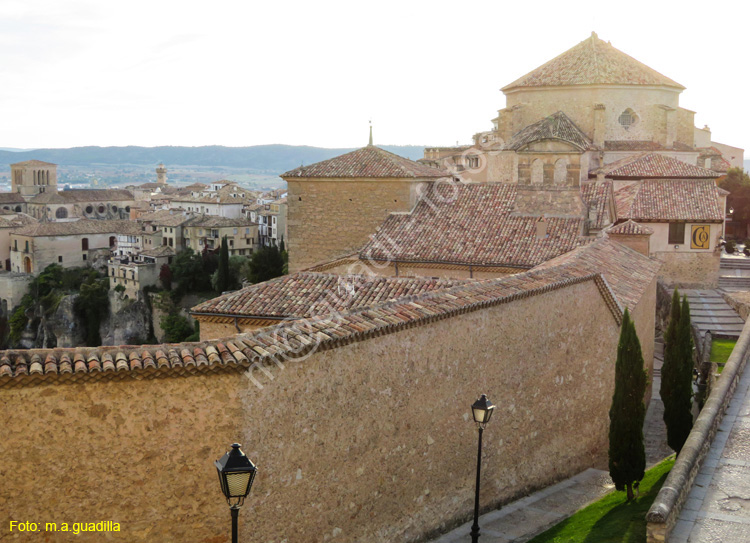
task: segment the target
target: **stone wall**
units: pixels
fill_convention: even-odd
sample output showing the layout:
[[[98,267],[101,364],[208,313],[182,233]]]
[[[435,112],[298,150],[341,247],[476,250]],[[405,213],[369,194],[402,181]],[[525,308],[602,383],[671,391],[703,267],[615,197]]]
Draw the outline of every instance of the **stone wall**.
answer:
[[[666,144],[670,134],[676,134],[679,141],[693,146],[692,122],[686,110],[678,109],[680,90],[664,88],[624,86],[583,86],[554,88],[548,87],[529,87],[512,90],[506,93],[506,108],[500,112],[501,119],[512,116],[513,122],[502,122],[503,131],[499,135],[507,141],[515,132],[562,109],[581,130],[595,140],[645,140]],[[618,118],[628,107],[638,115],[638,122],[626,129],[619,124]],[[678,119],[669,111],[677,109]],[[598,124],[594,121],[597,115],[601,118]],[[690,132],[685,128],[690,122]]]
[[[419,182],[407,179],[396,179],[304,180],[288,179],[288,208],[287,227],[289,234],[289,272],[293,273],[360,248],[384,221],[390,212],[409,212],[417,201]]]
[[[255,370],[260,389],[244,374],[230,373],[145,380],[124,379],[0,389],[4,414],[0,472],[0,538],[8,537],[9,520],[45,522],[81,522],[111,520],[120,523],[121,533],[107,534],[107,541],[220,543],[228,541],[230,518],[212,463],[236,440],[260,467],[255,486],[240,515],[240,540],[281,543],[414,541],[468,519],[473,511],[476,435],[468,406],[484,391],[499,407],[485,433],[481,505],[487,509],[606,461],[608,422],[619,328],[595,282],[591,280],[312,354],[308,359],[272,368],[273,381]],[[83,533],[75,541],[102,541],[102,534]],[[46,534],[50,542],[64,539]]]
[[[657,295],[657,287],[658,281],[655,276],[654,279],[645,291],[636,307],[632,311],[632,317],[641,346],[644,362],[644,367],[648,374],[649,384],[646,388],[646,395],[644,400],[647,407],[650,401],[652,393],[652,388],[650,385],[653,381],[654,344],[655,334],[655,311]]]
[[[717,288],[718,282],[720,259],[720,255],[709,252],[702,253],[696,252],[655,252],[650,255],[663,263],[659,276],[669,286],[678,286],[684,288]]]

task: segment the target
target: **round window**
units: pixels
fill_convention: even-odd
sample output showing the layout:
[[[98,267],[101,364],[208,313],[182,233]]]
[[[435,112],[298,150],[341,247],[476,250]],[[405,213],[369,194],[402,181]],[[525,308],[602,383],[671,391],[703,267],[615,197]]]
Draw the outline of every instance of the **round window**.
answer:
[[[86,206],[85,211],[87,214],[91,214],[93,211],[93,207],[91,205],[87,205],[89,206]]]
[[[105,207],[104,205],[99,205],[97,209],[99,213],[104,213],[106,208]]]
[[[632,109],[628,108],[622,112],[618,119],[618,123],[619,122],[623,128],[628,129],[633,126],[637,124],[638,120],[637,115]]]

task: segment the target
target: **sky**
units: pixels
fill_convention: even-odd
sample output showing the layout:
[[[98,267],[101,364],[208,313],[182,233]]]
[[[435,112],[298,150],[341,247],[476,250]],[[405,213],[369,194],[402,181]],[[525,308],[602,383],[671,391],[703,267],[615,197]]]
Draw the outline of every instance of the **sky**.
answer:
[[[450,145],[469,143],[474,133],[491,129],[491,121],[506,102],[500,88],[587,38],[593,30],[604,40],[687,87],[680,99],[681,106],[696,111],[696,126],[710,125],[715,141],[750,149],[749,111],[744,104],[749,85],[747,25],[750,3],[736,1],[692,2],[653,1],[603,2],[490,1],[454,2],[409,0],[368,2],[299,1],[85,0],[0,0],[0,147],[29,148],[99,146],[215,145],[242,146],[276,143],[325,147],[357,147],[367,143],[368,123],[372,119],[375,144]]]

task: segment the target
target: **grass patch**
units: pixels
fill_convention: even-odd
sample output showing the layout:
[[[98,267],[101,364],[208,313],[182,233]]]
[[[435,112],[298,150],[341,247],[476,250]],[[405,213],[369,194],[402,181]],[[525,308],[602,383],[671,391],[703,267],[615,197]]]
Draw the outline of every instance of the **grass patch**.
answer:
[[[718,367],[718,372],[721,373],[727,361],[733,350],[737,340],[723,339],[712,339],[711,354],[711,362],[717,363]]]
[[[647,471],[640,485],[640,496],[628,504],[625,491],[611,493],[590,505],[531,540],[530,543],[641,543],[646,540],[646,515],[674,462],[674,455]]]

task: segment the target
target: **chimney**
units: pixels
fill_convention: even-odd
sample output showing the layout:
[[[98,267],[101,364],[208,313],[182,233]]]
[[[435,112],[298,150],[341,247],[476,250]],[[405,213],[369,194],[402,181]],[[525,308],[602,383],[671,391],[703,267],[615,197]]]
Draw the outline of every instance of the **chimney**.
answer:
[[[537,239],[544,239],[548,237],[547,230],[547,224],[543,215],[536,223],[536,235]]]

